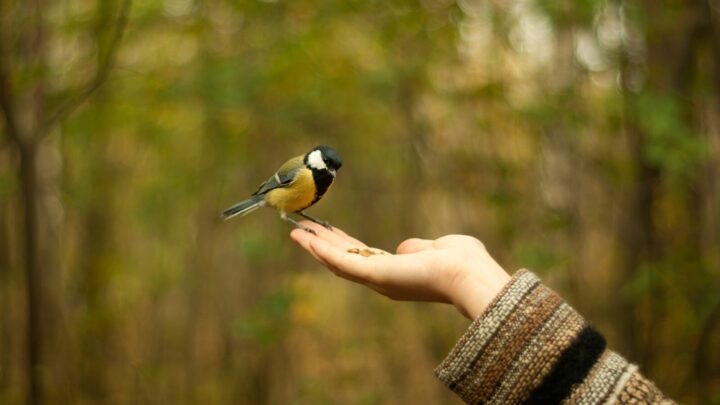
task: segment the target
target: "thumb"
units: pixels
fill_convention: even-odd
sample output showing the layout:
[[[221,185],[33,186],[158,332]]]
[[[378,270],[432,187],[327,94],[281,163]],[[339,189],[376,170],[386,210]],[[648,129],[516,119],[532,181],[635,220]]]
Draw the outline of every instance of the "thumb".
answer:
[[[409,254],[432,248],[433,244],[432,240],[421,239],[417,238],[411,238],[402,242],[397,248],[397,254]]]

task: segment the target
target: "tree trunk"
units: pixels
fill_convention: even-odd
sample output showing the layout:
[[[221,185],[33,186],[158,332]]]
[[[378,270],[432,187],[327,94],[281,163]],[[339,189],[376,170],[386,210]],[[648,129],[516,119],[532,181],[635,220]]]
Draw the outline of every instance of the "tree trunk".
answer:
[[[12,241],[9,235],[8,228],[11,224],[9,220],[10,216],[10,205],[7,198],[0,196],[0,314],[10,314],[12,310],[11,306],[10,287],[11,278],[10,274],[12,265],[10,255]],[[10,385],[10,372],[15,350],[12,344],[11,331],[13,328],[13,321],[10,316],[0,316],[0,398],[7,396],[7,392]],[[8,161],[7,145],[0,143],[0,163]],[[8,168],[0,164],[0,172],[4,172]]]
[[[643,32],[648,51],[643,64],[651,67],[641,91],[633,90],[627,81],[643,67],[632,66],[625,50],[621,56],[620,69],[621,86],[624,105],[624,124],[635,178],[630,193],[626,215],[618,232],[623,244],[623,268],[620,283],[624,285],[637,278],[637,270],[644,269],[648,288],[642,300],[626,296],[621,299],[619,311],[627,355],[639,361],[646,369],[650,369],[649,362],[655,358],[656,347],[660,344],[657,334],[662,316],[665,291],[658,283],[657,269],[672,265],[681,258],[686,272],[697,275],[703,272],[700,252],[703,217],[704,190],[701,183],[700,164],[686,167],[682,198],[677,207],[684,215],[683,221],[670,234],[659,229],[654,217],[658,206],[670,198],[664,191],[674,186],[664,180],[676,175],[663,161],[649,161],[647,154],[654,141],[640,124],[635,106],[638,92],[646,92],[648,97],[665,97],[679,103],[680,109],[676,118],[691,135],[697,133],[696,114],[692,104],[698,45],[709,30],[703,19],[700,4],[692,4],[677,12],[675,21],[671,26],[662,16],[664,7],[647,2],[645,8],[648,13]],[[668,64],[668,59],[678,62]],[[643,310],[642,316],[637,312]]]
[[[37,147],[33,142],[23,145],[19,145],[20,157],[20,173],[24,226],[24,256],[27,323],[27,354],[28,404],[43,404],[42,368],[43,364],[42,348],[43,342],[42,318],[43,289],[38,258],[38,221],[37,186],[37,167],[36,163]]]

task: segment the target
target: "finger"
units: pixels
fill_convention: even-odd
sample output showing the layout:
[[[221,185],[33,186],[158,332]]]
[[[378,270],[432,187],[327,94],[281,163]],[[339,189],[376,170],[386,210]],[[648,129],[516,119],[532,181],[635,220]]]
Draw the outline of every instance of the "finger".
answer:
[[[340,275],[352,278],[364,283],[370,282],[372,266],[373,267],[371,258],[366,258],[356,254],[350,253],[320,238],[316,238],[310,241],[310,247],[316,255],[331,266],[339,271]]]
[[[343,249],[346,249],[354,247],[366,247],[363,243],[343,235],[343,234],[328,229],[318,224],[308,221],[301,221],[301,224],[315,231],[318,237]]]
[[[302,229],[298,228],[294,228],[290,233],[291,239],[302,246],[304,246],[308,243],[310,238],[314,236],[310,233]]]
[[[318,237],[300,229],[295,229],[290,234],[291,238],[303,248],[309,252],[316,260],[336,275],[345,279],[362,284],[365,284],[364,280],[360,279],[340,270],[336,267],[329,263],[311,248],[311,242],[314,239],[319,241]]]
[[[318,261],[325,265],[326,263],[312,250],[310,246],[310,241],[317,237],[308,232],[301,229],[297,228],[290,232],[291,238],[299,245],[314,257]]]
[[[432,240],[421,239],[417,238],[413,238],[403,241],[397,248],[397,254],[409,254],[432,248],[433,244]]]
[[[364,243],[353,237],[349,235],[341,229],[334,226],[333,227],[333,232],[344,238],[349,242],[355,246],[358,247],[366,247],[368,246]]]

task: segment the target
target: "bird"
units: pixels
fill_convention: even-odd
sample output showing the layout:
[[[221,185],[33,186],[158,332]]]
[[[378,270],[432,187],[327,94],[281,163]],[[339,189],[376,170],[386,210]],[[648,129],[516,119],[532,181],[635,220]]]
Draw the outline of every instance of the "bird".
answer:
[[[297,227],[313,234],[317,234],[314,230],[299,223],[288,215],[296,214],[331,230],[332,226],[328,222],[320,220],[305,213],[303,211],[318,202],[326,193],[332,184],[342,164],[342,160],[338,152],[332,147],[320,145],[313,148],[306,154],[294,157],[288,160],[248,198],[222,211],[225,220],[238,216],[244,216],[262,207],[271,207],[278,211],[282,219],[291,223]]]

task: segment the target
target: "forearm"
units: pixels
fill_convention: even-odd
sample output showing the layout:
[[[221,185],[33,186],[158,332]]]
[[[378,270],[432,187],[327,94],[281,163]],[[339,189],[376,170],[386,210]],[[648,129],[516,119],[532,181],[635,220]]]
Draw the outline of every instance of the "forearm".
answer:
[[[435,370],[438,378],[468,403],[488,402],[493,403],[556,403],[562,401],[569,403],[602,403],[606,402],[629,403],[659,403],[663,401],[670,403],[654,385],[639,374],[636,367],[606,348],[604,338],[585,322],[583,318],[556,294],[546,287],[530,272],[522,271],[517,273],[475,321],[441,365]]]

